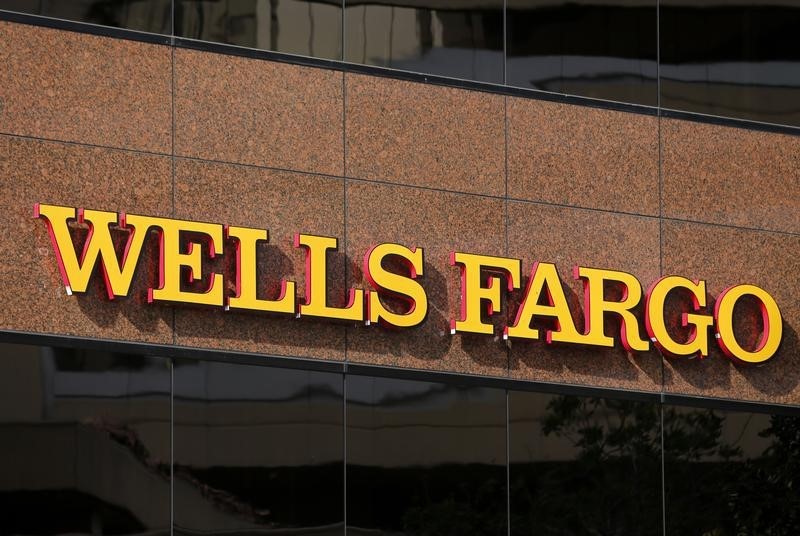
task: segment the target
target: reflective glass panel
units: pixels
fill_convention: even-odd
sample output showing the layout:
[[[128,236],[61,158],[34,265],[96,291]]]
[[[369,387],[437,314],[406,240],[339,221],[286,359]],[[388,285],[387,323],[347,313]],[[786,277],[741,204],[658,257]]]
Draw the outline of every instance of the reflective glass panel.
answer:
[[[667,535],[682,536],[794,535],[800,533],[800,417],[664,406],[664,461]]]
[[[388,67],[422,73],[503,84],[503,0],[380,0],[376,1],[346,0],[345,61]]]
[[[342,59],[342,15],[341,2],[293,0],[175,0],[176,34],[183,37],[314,57],[338,60]]]
[[[0,533],[24,535],[89,534],[132,534],[169,535],[170,505],[170,373],[168,360],[149,357],[59,348],[0,344]]]
[[[175,532],[181,534],[270,534],[309,534],[329,536],[343,534],[344,494],[342,375],[227,363],[178,360],[175,367],[174,430],[174,505]]]
[[[403,380],[347,376],[347,517],[349,534],[465,536],[500,536],[506,534],[506,398],[503,390]]]
[[[507,80],[509,85],[535,88],[555,92],[650,105],[657,105],[657,10],[655,0],[605,1],[578,2],[559,0],[508,0],[508,35]]]
[[[662,107],[785,124],[800,125],[800,39],[797,34],[800,23],[800,0],[790,0],[725,2],[718,0],[661,0],[661,97]]]
[[[660,409],[658,404],[620,400],[511,391],[509,395],[510,519],[512,535],[580,535],[660,536],[662,532]]]
[[[57,18],[169,35],[173,32],[171,19],[172,5],[171,0],[0,0],[0,9],[8,10]]]

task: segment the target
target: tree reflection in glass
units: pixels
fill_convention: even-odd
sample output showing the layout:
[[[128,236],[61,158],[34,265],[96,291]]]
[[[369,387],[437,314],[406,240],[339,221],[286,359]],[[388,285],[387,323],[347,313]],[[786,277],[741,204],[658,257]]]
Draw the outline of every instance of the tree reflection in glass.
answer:
[[[653,535],[662,533],[661,495],[661,459],[663,454],[667,536],[800,535],[800,417],[673,406],[637,401],[513,392],[510,396],[511,522],[512,534],[561,535]]]
[[[510,440],[511,532],[515,535],[654,535],[661,534],[660,417],[658,404],[647,402],[512,392],[510,396]]]
[[[507,532],[505,435],[506,431],[506,395],[504,390],[429,382],[348,376],[347,384],[347,533],[352,535],[467,536],[505,536]]]
[[[800,418],[782,415],[712,410],[664,406],[666,520],[667,535],[679,536],[763,536],[786,536],[800,534]]]

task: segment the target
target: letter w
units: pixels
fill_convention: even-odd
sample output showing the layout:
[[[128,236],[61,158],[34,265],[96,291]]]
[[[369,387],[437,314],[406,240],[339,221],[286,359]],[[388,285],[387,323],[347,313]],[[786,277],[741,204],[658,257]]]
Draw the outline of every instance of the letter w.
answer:
[[[118,223],[120,227],[127,228],[124,213],[118,218],[116,213],[103,211],[76,209],[68,207],[40,204],[35,204],[34,209],[34,217],[46,220],[61,274],[68,296],[75,292],[86,292],[91,275],[99,257],[109,299],[119,296],[127,296],[129,291],[136,265],[140,256],[147,230],[131,226],[121,263],[118,261],[109,227],[113,223]],[[80,223],[89,223],[89,231],[79,260],[77,256],[68,225],[70,219],[76,219]]]

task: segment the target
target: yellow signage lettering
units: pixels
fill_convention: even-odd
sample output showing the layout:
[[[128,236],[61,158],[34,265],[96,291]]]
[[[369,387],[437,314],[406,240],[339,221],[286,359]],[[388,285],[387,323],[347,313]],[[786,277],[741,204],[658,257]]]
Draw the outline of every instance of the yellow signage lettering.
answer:
[[[461,279],[461,309],[460,320],[451,320],[451,334],[458,332],[464,332],[486,334],[494,334],[494,328],[492,324],[482,321],[483,301],[487,302],[486,314],[490,316],[501,309],[501,293],[500,276],[504,275],[507,280],[507,287],[509,291],[518,288],[521,274],[521,261],[509,258],[453,252],[450,256],[450,265],[460,265]],[[495,272],[489,278],[487,286],[482,285],[482,271]]]
[[[412,328],[425,322],[430,306],[425,289],[419,280],[425,268],[423,248],[384,243],[373,246],[363,256],[363,273],[370,289],[349,288],[346,306],[328,305],[328,254],[338,248],[337,238],[303,234],[294,236],[294,247],[305,251],[305,300],[298,300],[296,282],[281,278],[279,291],[264,291],[274,295],[259,298],[258,245],[270,241],[268,230],[86,209],[36,203],[33,216],[46,222],[66,294],[85,293],[96,270],[102,273],[108,298],[130,296],[132,283],[147,235],[157,231],[160,248],[158,282],[147,291],[148,302],[186,303],[222,307],[231,311],[252,311],[380,324],[395,328]],[[707,302],[706,283],[677,276],[661,277],[650,286],[644,299],[645,337],[635,312],[642,300],[642,285],[633,275],[620,271],[574,266],[572,275],[584,285],[584,328],[579,330],[555,264],[535,261],[513,322],[503,328],[503,338],[533,339],[610,348],[616,344],[616,333],[606,334],[605,322],[610,317],[620,320],[619,339],[627,351],[646,352],[652,342],[665,356],[706,358],[709,354],[709,328],[715,325],[715,335],[722,352],[736,364],[763,364],[777,354],[782,339],[783,319],[773,296],[757,286],[744,284],[727,288],[717,299],[712,313],[702,314]],[[451,321],[450,332],[495,335],[495,324],[490,317],[502,311],[506,294],[521,287],[521,260],[452,251],[449,265],[460,267],[460,314]],[[748,342],[737,341],[736,326],[742,327],[743,300],[757,302],[761,314]],[[209,267],[209,260],[227,253],[235,257],[235,290],[225,293],[225,275]],[[672,312],[670,296],[692,303],[680,315],[683,336],[673,334],[669,316],[677,329],[677,312]],[[75,241],[88,231],[81,245]],[[611,296],[611,286],[620,291]],[[206,289],[197,290],[199,280]]]
[[[362,321],[364,317],[364,293],[362,289],[350,288],[348,303],[345,307],[333,307],[327,305],[327,254],[329,250],[335,251],[339,245],[336,238],[297,234],[293,245],[298,248],[303,247],[306,251],[305,303],[300,305],[298,315],[302,315],[335,319],[347,321]]]
[[[203,246],[200,242],[192,241],[188,243],[187,252],[181,252],[180,241],[182,233],[191,233],[203,235],[207,240],[208,256],[212,258],[223,253],[223,226],[218,224],[204,223],[162,218],[152,218],[130,215],[127,220],[134,226],[138,223],[160,228],[160,273],[159,287],[149,289],[148,301],[180,302],[203,305],[224,306],[223,274],[211,273],[207,289],[203,292],[181,291],[181,274],[183,266],[189,269],[189,282],[202,277]]]
[[[399,244],[384,243],[371,248],[365,255],[363,268],[365,276],[376,292],[367,292],[367,323],[380,322],[389,326],[405,328],[416,326],[423,322],[428,312],[427,296],[424,289],[415,279],[423,274],[423,248],[410,249]],[[395,313],[383,305],[380,298],[381,293],[400,298],[408,304],[406,313]],[[389,256],[399,258],[405,265],[409,272],[408,276],[393,273],[383,267],[382,261]]]
[[[67,294],[86,292],[91,275],[99,259],[109,299],[128,295],[137,263],[141,253],[148,226],[139,224],[135,217],[122,215],[118,217],[117,213],[94,210],[76,210],[75,208],[43,204],[37,204],[34,208],[35,217],[45,219],[51,238],[62,278]],[[79,259],[76,253],[67,222],[73,219],[89,225],[89,233]],[[110,230],[112,223],[129,232],[121,263],[118,261]]]
[[[737,363],[751,365],[764,363],[775,355],[781,342],[783,326],[781,313],[777,304],[770,294],[755,285],[737,285],[729,288],[722,292],[715,303],[714,316],[716,323],[716,335],[718,343],[724,354]],[[760,341],[755,349],[751,351],[744,348],[737,342],[733,327],[733,316],[735,306],[738,300],[747,295],[752,296],[758,300],[763,322],[763,332]]]
[[[693,310],[697,311],[706,306],[706,286],[704,281],[698,281],[694,282],[686,278],[678,276],[666,276],[656,281],[648,290],[645,307],[646,311],[645,324],[647,332],[654,344],[666,354],[675,357],[690,357],[695,356],[703,358],[708,356],[708,328],[713,324],[713,319],[709,316],[692,313],[682,313],[682,323],[684,327],[692,326],[688,342],[682,343],[674,340],[667,330],[664,313],[665,305],[668,294],[676,289],[682,289],[689,292],[692,300]]]
[[[513,324],[506,329],[506,336],[513,338],[539,339],[539,330],[531,326],[534,317],[544,317],[556,319],[557,330],[546,330],[546,343],[558,342],[577,343],[585,343],[586,337],[578,332],[573,321],[566,297],[554,263],[534,262],[527,287]],[[547,298],[547,304],[539,304],[543,291]]]
[[[604,347],[614,347],[614,339],[606,335],[604,329],[604,321],[606,312],[618,315],[621,320],[620,332],[622,345],[629,351],[643,352],[649,350],[649,343],[640,336],[638,322],[632,311],[640,302],[642,297],[641,283],[632,275],[621,271],[604,270],[575,266],[573,272],[575,278],[583,280],[584,291],[585,335],[584,343]],[[606,283],[614,283],[620,286],[622,290],[622,298],[617,301],[610,301],[605,299],[605,291]]]
[[[238,309],[290,314],[294,314],[296,310],[296,285],[294,281],[281,280],[281,289],[278,298],[273,300],[261,299],[257,297],[258,284],[257,279],[257,242],[268,242],[269,235],[267,230],[249,228],[233,226],[227,226],[225,230],[226,237],[236,240],[236,275],[235,294],[227,299],[226,309],[234,310]]]

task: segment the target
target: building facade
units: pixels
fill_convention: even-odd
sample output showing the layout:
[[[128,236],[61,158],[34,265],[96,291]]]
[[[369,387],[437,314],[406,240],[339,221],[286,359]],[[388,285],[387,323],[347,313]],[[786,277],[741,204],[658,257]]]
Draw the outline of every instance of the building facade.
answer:
[[[800,114],[800,48],[791,29],[800,18],[799,3],[595,1],[352,2],[32,2],[1,0],[0,10],[0,200],[3,204],[0,360],[0,534],[457,535],[797,535],[800,531]]]

